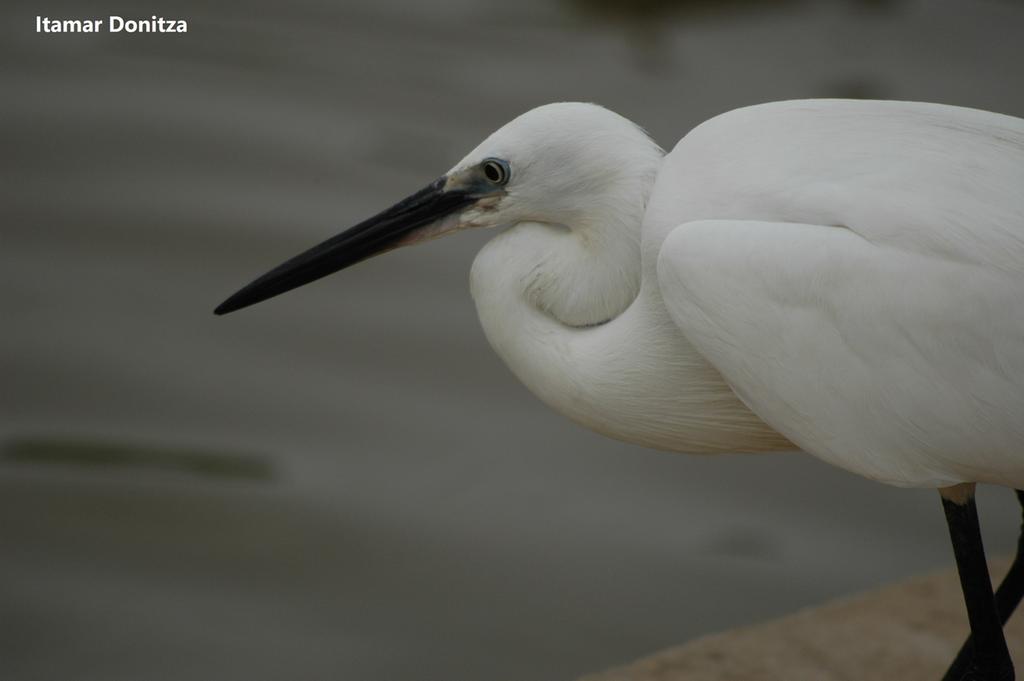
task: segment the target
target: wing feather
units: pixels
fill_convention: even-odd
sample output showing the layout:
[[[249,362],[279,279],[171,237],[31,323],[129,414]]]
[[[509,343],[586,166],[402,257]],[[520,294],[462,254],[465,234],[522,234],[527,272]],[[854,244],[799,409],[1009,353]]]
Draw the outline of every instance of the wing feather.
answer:
[[[902,486],[941,486],[971,481],[1024,485],[1024,274],[984,265],[975,258],[957,259],[931,249],[909,250],[906,243],[877,243],[841,226],[746,220],[700,220],[676,226],[661,245],[657,263],[660,291],[673,321],[755,413],[810,454],[867,477]]]

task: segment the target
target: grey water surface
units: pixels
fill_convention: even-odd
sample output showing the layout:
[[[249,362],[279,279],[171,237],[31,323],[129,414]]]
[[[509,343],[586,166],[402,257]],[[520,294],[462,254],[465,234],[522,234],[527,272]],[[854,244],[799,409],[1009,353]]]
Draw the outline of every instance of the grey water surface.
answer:
[[[487,347],[467,291],[467,268],[487,234],[466,234],[394,253],[228,318],[210,314],[224,296],[271,266],[411,192],[443,172],[493,129],[530,107],[555,100],[597,101],[640,123],[667,148],[702,119],[741,105],[810,95],[935,100],[1024,116],[1024,9],[999,1],[704,2],[569,0],[402,2],[386,0],[136,4],[13,0],[0,6],[0,386],[0,678],[9,681],[368,679],[397,680],[570,679],[702,634],[753,622],[952,562],[936,493],[883,487],[799,455],[698,458],[649,451],[596,436],[554,415],[520,386]],[[188,19],[187,35],[36,35],[35,17],[149,16]],[[981,500],[991,549],[1010,550],[1019,518],[1011,493],[992,489]]]

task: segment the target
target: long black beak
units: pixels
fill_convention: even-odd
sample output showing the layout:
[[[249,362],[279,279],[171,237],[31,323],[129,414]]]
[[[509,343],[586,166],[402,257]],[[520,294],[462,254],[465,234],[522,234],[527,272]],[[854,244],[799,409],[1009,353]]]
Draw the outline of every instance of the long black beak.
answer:
[[[412,231],[436,221],[472,203],[479,197],[466,189],[445,189],[447,177],[441,177],[433,183],[382,212],[302,253],[271,270],[232,295],[215,309],[215,314],[222,315],[257,303],[324,277],[389,249]]]

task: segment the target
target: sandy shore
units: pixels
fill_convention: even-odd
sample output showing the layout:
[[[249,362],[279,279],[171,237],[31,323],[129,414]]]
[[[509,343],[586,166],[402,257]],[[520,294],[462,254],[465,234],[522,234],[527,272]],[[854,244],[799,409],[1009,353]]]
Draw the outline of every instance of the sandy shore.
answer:
[[[949,570],[913,578],[899,583],[807,609],[767,623],[702,637],[609,672],[585,676],[579,681],[847,681],[851,679],[889,681],[939,681],[960,648],[968,629],[956,571]],[[1024,660],[1024,616],[1017,616],[1008,623],[1005,632],[1013,659]],[[997,579],[1005,573],[1009,560],[993,561],[993,576]]]

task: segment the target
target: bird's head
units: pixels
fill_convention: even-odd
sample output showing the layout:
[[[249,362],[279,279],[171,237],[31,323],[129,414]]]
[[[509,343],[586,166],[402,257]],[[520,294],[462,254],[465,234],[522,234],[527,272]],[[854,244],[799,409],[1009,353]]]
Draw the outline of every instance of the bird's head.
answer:
[[[602,229],[619,220],[639,225],[647,193],[663,153],[640,128],[617,114],[594,104],[560,103],[542,106],[523,114],[493,133],[454,167],[432,183],[389,208],[281,264],[238,291],[215,309],[217,314],[225,314],[260,302],[390,250],[469,228],[507,226],[525,223],[546,225],[569,232],[594,243],[601,243]],[[631,240],[639,243],[639,230]]]

